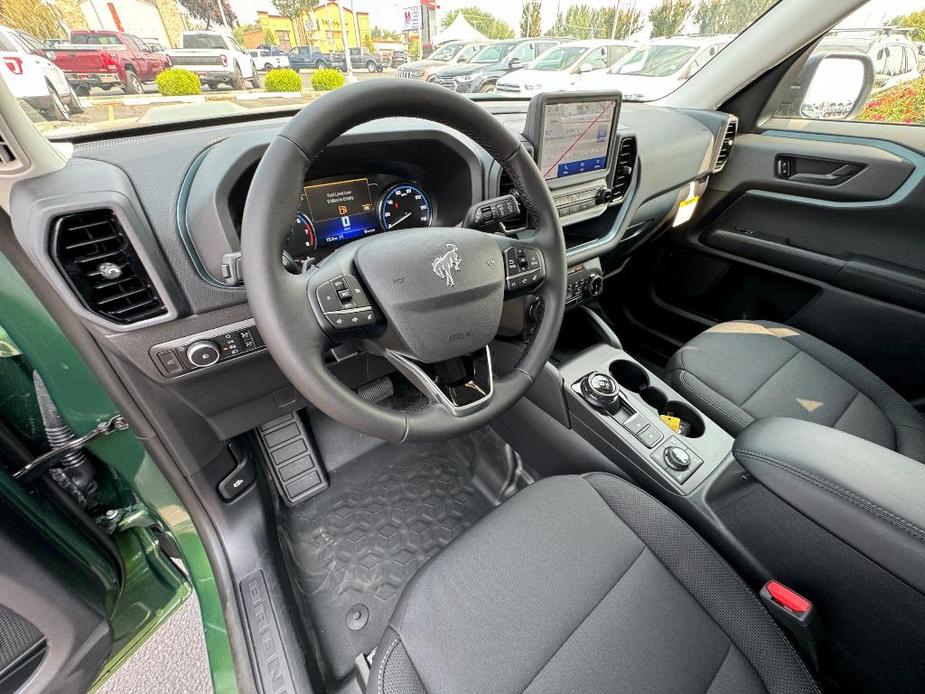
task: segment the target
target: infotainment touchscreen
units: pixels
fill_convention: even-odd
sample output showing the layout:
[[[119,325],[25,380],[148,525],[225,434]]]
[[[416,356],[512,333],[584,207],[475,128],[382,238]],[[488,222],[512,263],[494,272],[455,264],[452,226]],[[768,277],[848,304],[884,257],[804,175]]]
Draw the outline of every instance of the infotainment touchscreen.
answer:
[[[616,105],[614,101],[589,101],[590,102],[555,103],[546,105],[543,123],[543,140],[542,155],[539,166],[546,180],[606,169],[613,124],[613,115]]]
[[[612,167],[613,146],[621,99],[619,93],[579,92],[544,94],[534,97],[529,108],[526,134],[534,146],[535,160],[545,180],[556,187],[567,185],[574,181],[606,177]]]

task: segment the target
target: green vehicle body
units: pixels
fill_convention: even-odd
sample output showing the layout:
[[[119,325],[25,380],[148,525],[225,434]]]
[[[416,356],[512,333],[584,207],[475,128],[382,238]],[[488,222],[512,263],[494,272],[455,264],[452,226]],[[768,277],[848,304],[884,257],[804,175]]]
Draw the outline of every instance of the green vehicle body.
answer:
[[[110,658],[93,687],[98,688],[195,591],[199,602],[214,691],[223,693],[237,691],[233,662],[220,598],[204,546],[182,502],[130,429],[93,440],[87,448],[106,468],[106,474],[100,475],[98,492],[106,507],[118,511],[112,520],[112,536],[125,571],[121,581],[111,559],[61,516],[53,512],[0,469],[0,495],[106,586],[106,611],[112,628],[113,646]],[[83,359],[5,256],[0,253],[0,400],[0,419],[23,440],[41,447],[45,440],[31,373],[37,370],[70,428],[79,436],[117,415],[117,409]],[[189,574],[188,578],[159,546],[163,540],[177,547]]]

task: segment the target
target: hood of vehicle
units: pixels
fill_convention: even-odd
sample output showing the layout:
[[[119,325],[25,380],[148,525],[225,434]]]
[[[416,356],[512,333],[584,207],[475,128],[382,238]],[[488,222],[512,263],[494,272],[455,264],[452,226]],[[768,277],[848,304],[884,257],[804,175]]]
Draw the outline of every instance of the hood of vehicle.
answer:
[[[577,75],[573,74],[570,70],[562,71],[545,71],[526,69],[522,69],[513,72],[505,76],[499,80],[499,85],[503,84],[514,85],[522,87],[530,85],[541,85],[541,89],[547,89],[561,87],[577,81]]]
[[[458,66],[445,68],[439,71],[440,76],[445,77],[457,77],[457,76],[473,74],[486,71],[489,71],[498,64],[464,64]]]
[[[437,61],[425,59],[402,64],[402,68],[410,70],[422,70],[447,64],[442,61]]]
[[[583,89],[620,90],[626,100],[647,100],[660,98],[671,92],[680,84],[679,80],[673,77],[650,77],[634,75],[616,75],[605,72],[588,74],[578,82],[578,88]]]

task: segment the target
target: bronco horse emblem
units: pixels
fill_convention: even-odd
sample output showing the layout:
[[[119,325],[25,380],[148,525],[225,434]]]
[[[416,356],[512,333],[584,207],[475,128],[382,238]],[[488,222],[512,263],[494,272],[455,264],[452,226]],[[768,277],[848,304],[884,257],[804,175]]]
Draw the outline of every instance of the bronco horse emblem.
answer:
[[[442,279],[445,279],[447,287],[454,286],[455,282],[452,272],[458,270],[461,262],[456,245],[449,243],[445,246],[450,250],[434,259],[432,266],[433,272]]]

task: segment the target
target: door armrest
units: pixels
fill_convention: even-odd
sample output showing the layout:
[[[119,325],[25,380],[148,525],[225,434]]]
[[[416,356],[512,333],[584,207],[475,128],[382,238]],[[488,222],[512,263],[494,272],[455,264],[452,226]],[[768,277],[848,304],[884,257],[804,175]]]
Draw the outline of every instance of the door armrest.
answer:
[[[832,428],[790,418],[767,418],[752,423],[734,440],[733,453],[737,461],[759,482],[782,500],[855,549],[920,592],[925,593],[925,465],[875,444]]]

